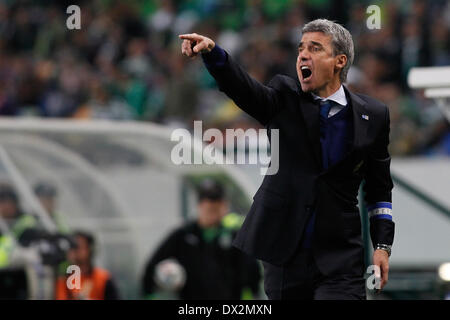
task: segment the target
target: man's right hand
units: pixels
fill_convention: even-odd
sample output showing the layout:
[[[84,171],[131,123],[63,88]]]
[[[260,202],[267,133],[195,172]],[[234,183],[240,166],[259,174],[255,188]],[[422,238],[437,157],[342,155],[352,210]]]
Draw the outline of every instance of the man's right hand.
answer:
[[[215,42],[209,38],[195,33],[190,33],[192,34],[187,34],[179,35],[179,38],[184,40],[181,47],[182,54],[188,57],[194,58],[200,53],[207,53],[211,51],[215,46]]]

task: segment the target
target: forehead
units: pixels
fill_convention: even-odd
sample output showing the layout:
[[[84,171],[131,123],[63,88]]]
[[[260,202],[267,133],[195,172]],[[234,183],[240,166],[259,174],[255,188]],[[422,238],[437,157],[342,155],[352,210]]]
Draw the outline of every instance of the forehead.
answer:
[[[302,35],[301,43],[299,44],[308,44],[312,42],[316,42],[321,44],[325,46],[331,45],[331,36],[326,34],[322,32],[307,32]]]
[[[204,199],[198,204],[204,207],[219,207],[227,203],[226,202],[225,200],[216,200]]]
[[[77,241],[77,242],[79,246],[83,246],[87,247],[88,246],[88,242],[86,238],[82,236],[78,236],[76,237]]]

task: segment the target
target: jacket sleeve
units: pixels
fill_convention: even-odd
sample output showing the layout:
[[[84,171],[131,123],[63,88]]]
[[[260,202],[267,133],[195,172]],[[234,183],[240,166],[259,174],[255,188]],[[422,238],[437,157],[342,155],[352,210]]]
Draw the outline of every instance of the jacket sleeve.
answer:
[[[369,153],[367,161],[367,170],[364,187],[365,195],[365,199],[370,220],[370,233],[374,249],[377,244],[384,244],[391,245],[393,244],[395,225],[392,218],[392,192],[393,185],[390,173],[390,165],[391,159],[388,151],[390,124],[388,107],[384,105],[385,109],[385,116],[384,123],[376,140]]]
[[[280,93],[276,88],[276,83],[280,78],[275,76],[267,86],[260,83],[253,78],[222,49],[216,46],[210,53],[201,55],[206,67],[218,84],[219,90],[223,92],[236,103],[236,105],[265,126],[274,115],[280,104],[279,99]],[[221,59],[220,63],[214,63],[213,59]],[[217,53],[222,50],[222,54]]]

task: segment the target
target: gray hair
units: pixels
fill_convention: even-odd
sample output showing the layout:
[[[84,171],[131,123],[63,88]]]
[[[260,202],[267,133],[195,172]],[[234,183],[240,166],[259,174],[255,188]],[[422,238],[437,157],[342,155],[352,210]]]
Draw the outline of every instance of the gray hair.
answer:
[[[340,75],[340,79],[342,83],[346,81],[348,71],[353,62],[354,58],[354,47],[352,37],[349,31],[339,24],[329,20],[325,19],[316,19],[306,24],[302,29],[302,34],[310,32],[321,32],[327,35],[331,36],[331,38],[333,49],[333,53],[335,56],[341,54],[345,54],[347,58],[347,63],[341,71]]]

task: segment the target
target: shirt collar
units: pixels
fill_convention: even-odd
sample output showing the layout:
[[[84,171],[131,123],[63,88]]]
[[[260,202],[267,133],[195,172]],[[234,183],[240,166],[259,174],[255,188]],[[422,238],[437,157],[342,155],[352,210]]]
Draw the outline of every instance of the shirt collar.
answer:
[[[341,85],[339,89],[334,93],[328,97],[327,98],[323,98],[318,96],[313,93],[311,93],[315,101],[316,100],[320,100],[324,101],[327,100],[331,100],[342,106],[346,106],[347,104],[347,100],[343,86]]]

